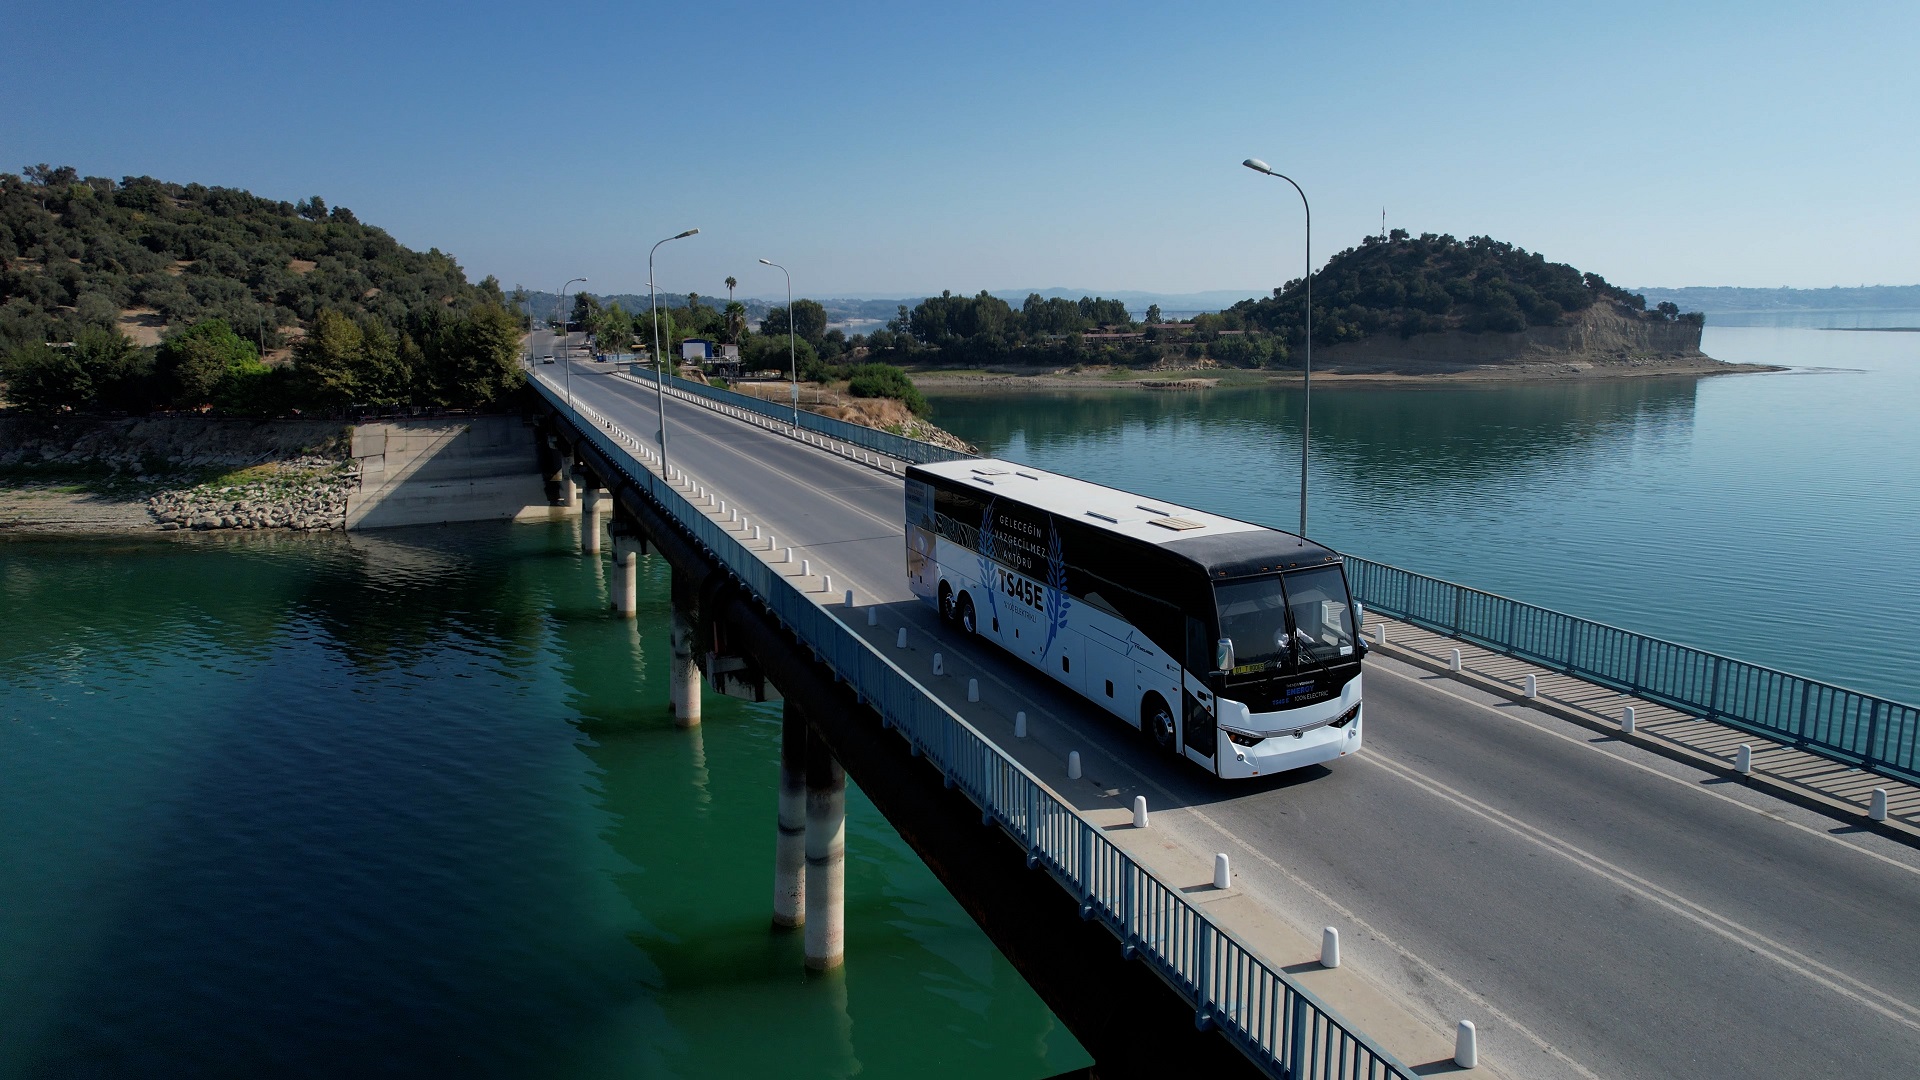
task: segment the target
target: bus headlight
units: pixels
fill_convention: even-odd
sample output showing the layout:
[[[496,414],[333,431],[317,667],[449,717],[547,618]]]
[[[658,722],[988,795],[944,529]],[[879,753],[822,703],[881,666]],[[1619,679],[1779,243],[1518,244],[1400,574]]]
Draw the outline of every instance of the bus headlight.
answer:
[[[1258,746],[1267,736],[1250,735],[1228,729],[1222,729],[1232,743],[1238,745],[1248,747]]]
[[[1342,728],[1358,717],[1361,709],[1361,705],[1357,704],[1331,723],[1331,727],[1338,728]]]

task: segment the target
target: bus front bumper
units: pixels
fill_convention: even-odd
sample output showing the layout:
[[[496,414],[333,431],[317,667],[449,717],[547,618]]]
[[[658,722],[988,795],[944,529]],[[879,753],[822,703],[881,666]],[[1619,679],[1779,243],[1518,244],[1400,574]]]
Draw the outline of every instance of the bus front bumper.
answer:
[[[1287,712],[1247,714],[1243,705],[1222,701],[1224,721],[1237,729],[1254,731],[1319,723],[1308,730],[1271,735],[1248,747],[1232,740],[1224,728],[1218,732],[1216,752],[1217,772],[1222,778],[1246,778],[1269,775],[1331,761],[1357,752],[1362,746],[1363,707],[1348,722],[1336,728],[1325,722],[1360,706],[1360,679],[1356,677],[1341,696],[1321,704]],[[1326,711],[1326,717],[1314,715]]]

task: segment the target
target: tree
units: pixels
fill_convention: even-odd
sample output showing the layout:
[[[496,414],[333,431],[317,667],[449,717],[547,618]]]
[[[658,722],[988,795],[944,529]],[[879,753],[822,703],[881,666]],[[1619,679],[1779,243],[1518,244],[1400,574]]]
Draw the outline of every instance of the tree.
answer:
[[[590,330],[601,309],[599,301],[592,295],[584,291],[575,294],[570,323]]]
[[[301,217],[318,223],[327,219],[328,209],[323,199],[316,195],[295,205]]]
[[[724,312],[725,329],[722,337],[727,343],[738,344],[746,332],[747,314],[745,305],[739,302],[730,300]]]
[[[154,405],[152,382],[153,362],[151,355],[118,330],[95,326],[82,329],[75,339],[72,355],[91,387],[91,407],[107,411],[146,412]]]
[[[1163,319],[1162,313],[1160,307],[1156,304],[1150,304],[1145,314],[1144,321],[1149,325],[1162,323]]]
[[[728,299],[730,307],[733,302],[734,291],[737,285],[737,279],[730,275],[725,280],[725,284],[728,290]]]
[[[519,366],[520,332],[517,321],[509,311],[499,305],[482,304],[452,326],[440,365],[444,377],[440,392],[443,402],[450,405],[479,406],[501,400],[524,384],[524,374]]]
[[[239,337],[224,320],[215,318],[202,321],[162,342],[156,355],[156,369],[168,398],[179,407],[194,407],[216,403],[216,397],[232,398],[241,392],[241,384],[264,375],[266,370],[253,344]]]
[[[632,318],[616,302],[600,314],[593,327],[594,337],[601,350],[619,353],[626,351],[632,340],[634,327]]]
[[[55,348],[41,342],[32,342],[12,350],[0,364],[0,376],[6,380],[6,398],[20,408],[37,413],[58,413],[83,406],[91,396],[92,388],[86,373],[70,350]]]
[[[816,345],[820,344],[826,332],[827,316],[823,305],[810,299],[800,299],[792,303],[792,331],[798,337]],[[786,335],[789,329],[789,318],[787,306],[772,307],[761,323],[761,333]]]

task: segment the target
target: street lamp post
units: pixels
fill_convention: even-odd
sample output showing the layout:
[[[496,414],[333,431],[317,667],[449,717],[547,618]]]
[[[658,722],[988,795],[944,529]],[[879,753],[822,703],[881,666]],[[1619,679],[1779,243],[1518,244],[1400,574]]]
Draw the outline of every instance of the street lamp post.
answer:
[[[570,382],[571,359],[567,349],[564,309],[564,297],[566,289],[575,282],[585,283],[589,280],[583,276],[567,280],[556,297],[556,306],[559,317],[556,321],[560,324],[560,361],[563,366],[563,377],[565,381],[567,401],[571,409]]]
[[[658,441],[660,450],[661,473],[664,478],[668,473],[666,418],[664,408],[664,355],[661,350],[658,319],[654,267],[654,254],[661,245],[668,242],[692,236],[699,232],[699,228],[692,228],[657,242],[649,252],[649,296],[653,327],[653,336],[656,365],[657,410],[659,415]]]
[[[782,265],[763,258],[759,262],[782,270],[786,277],[787,287],[790,340],[790,391],[794,428],[798,427],[798,406],[799,395],[797,379],[797,366],[794,324],[794,315],[790,272]]]
[[[1311,294],[1311,276],[1313,263],[1311,256],[1311,213],[1307,198],[1298,184],[1289,177],[1275,171],[1261,160],[1250,158],[1243,162],[1244,166],[1255,171],[1284,180],[1292,186],[1301,197],[1306,218],[1305,239],[1305,351],[1299,533],[1304,537],[1307,531],[1308,511],[1308,474],[1310,434],[1312,317]]]

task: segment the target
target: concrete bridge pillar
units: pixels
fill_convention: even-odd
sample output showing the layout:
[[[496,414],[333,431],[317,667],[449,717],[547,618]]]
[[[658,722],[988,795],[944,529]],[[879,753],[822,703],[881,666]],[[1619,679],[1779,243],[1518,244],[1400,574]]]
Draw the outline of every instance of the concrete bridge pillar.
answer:
[[[808,728],[806,718],[789,698],[783,706],[777,813],[777,833],[774,863],[775,873],[772,922],[776,929],[796,929],[806,923],[804,905],[806,893],[808,794],[806,779]]]
[[[602,527],[602,510],[604,493],[596,481],[590,480],[583,496],[581,543],[582,552],[588,554],[597,554],[600,549],[600,535]]]
[[[672,574],[671,597],[669,677],[672,712],[679,727],[697,726],[701,720],[702,677],[695,658],[697,620],[696,615],[696,587],[688,575],[676,566]]]
[[[611,605],[617,616],[624,619],[634,617],[637,610],[637,565],[639,556],[644,553],[644,541],[634,536],[617,534],[612,537],[612,553],[615,570],[612,580]]]
[[[806,751],[806,798],[804,912],[804,941],[805,963],[810,970],[825,971],[840,967],[844,961],[845,776],[844,771],[819,734],[809,732]]]
[[[561,506],[569,510],[578,509],[581,504],[581,477],[577,466],[569,465],[563,472],[560,487]]]

